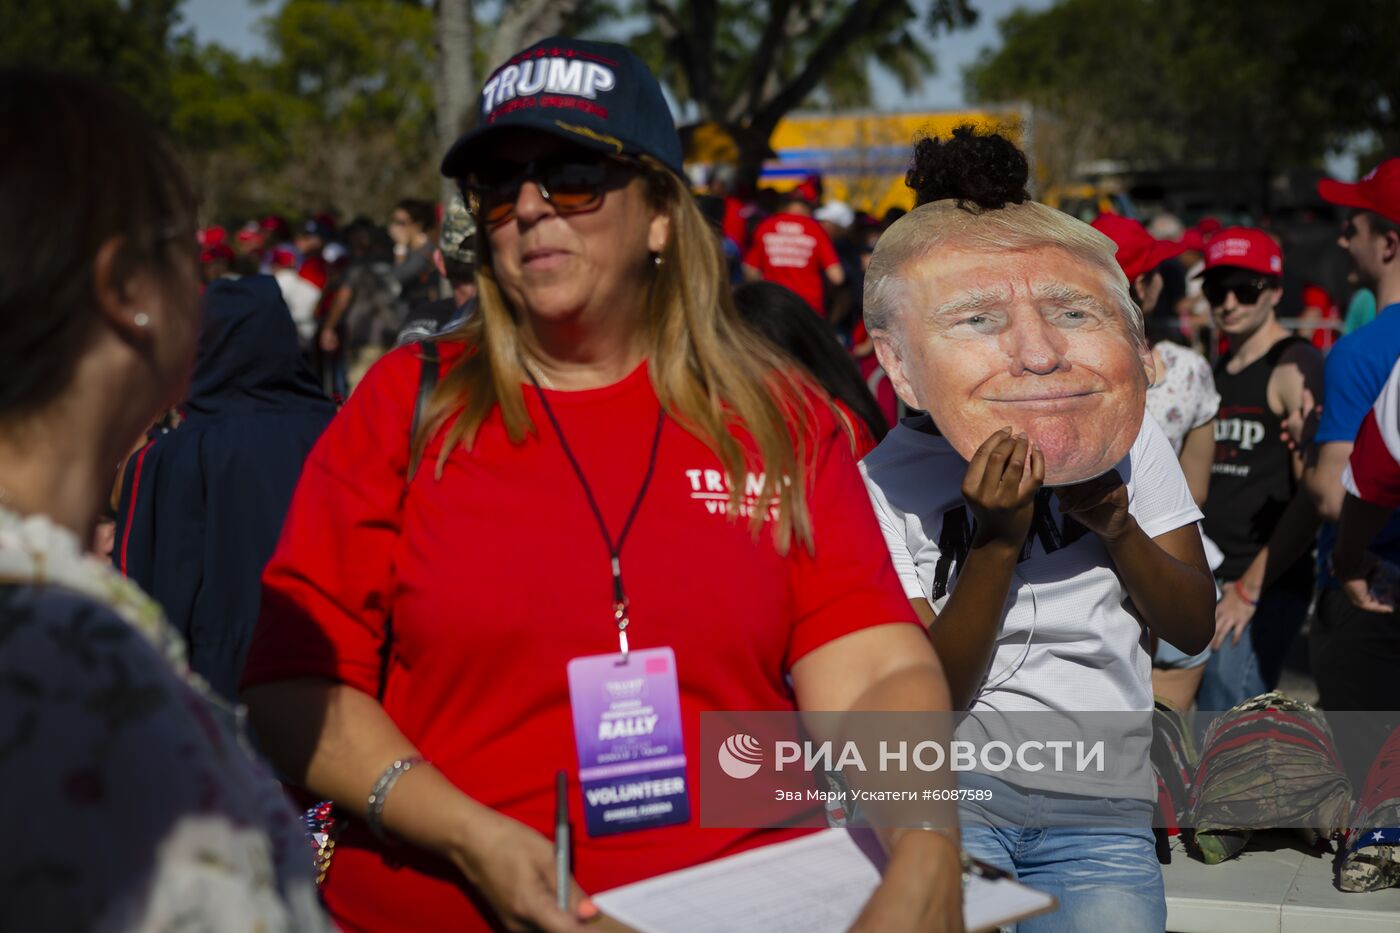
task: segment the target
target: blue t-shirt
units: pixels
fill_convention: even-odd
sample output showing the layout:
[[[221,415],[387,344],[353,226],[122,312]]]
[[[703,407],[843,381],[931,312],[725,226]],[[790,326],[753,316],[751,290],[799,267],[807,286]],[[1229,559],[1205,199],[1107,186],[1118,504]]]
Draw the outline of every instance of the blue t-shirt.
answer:
[[[1323,409],[1315,441],[1319,444],[1333,442],[1353,443],[1367,414],[1372,408],[1400,355],[1400,302],[1385,307],[1373,321],[1344,337],[1332,347],[1326,358]],[[1369,550],[1389,561],[1400,562],[1400,511],[1371,543]],[[1332,584],[1331,577],[1324,572],[1336,537],[1335,525],[1324,523],[1318,540],[1319,586]]]

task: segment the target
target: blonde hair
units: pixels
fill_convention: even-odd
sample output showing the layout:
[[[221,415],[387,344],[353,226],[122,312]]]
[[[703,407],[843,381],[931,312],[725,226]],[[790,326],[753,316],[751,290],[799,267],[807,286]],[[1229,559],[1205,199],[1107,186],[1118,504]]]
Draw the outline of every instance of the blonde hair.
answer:
[[[786,554],[794,537],[810,550],[813,538],[805,480],[812,472],[817,440],[807,398],[824,397],[812,382],[742,321],[731,298],[726,263],[717,240],[683,182],[653,158],[643,157],[648,200],[669,215],[669,236],[649,290],[645,335],[650,381],[665,412],[715,453],[729,478],[729,516],[741,515],[750,467],[763,470],[762,488],[753,504],[750,529],[757,538],[773,503],[779,510],[773,533],[778,552]],[[414,464],[442,425],[452,420],[436,466],[439,477],[450,452],[460,445],[470,450],[483,423],[498,406],[510,441],[517,444],[538,430],[526,410],[523,387],[526,380],[517,313],[505,299],[492,267],[488,238],[481,236],[482,257],[477,269],[478,311],[462,327],[443,339],[464,341],[468,349],[439,380],[414,441]],[[736,433],[751,439],[758,456],[753,463]]]
[[[1131,296],[1130,285],[1116,259],[1116,244],[1106,235],[1067,214],[1032,200],[996,208],[967,207],[953,198],[920,205],[899,219],[880,237],[871,258],[864,285],[864,318],[868,331],[880,330],[899,340],[900,329],[893,326],[911,299],[906,276],[907,267],[943,246],[990,253],[1057,247],[1104,273],[1105,282],[1133,337],[1142,345],[1146,344],[1143,313]]]

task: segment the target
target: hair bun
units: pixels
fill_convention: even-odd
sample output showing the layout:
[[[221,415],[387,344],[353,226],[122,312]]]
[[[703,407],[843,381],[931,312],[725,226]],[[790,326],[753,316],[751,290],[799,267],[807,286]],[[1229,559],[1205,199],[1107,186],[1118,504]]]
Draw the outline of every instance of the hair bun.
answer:
[[[1029,173],[1027,158],[1009,139],[995,132],[980,132],[968,123],[954,129],[951,137],[944,139],[926,136],[916,141],[911,167],[906,176],[906,184],[914,191],[918,205],[954,198],[962,208],[997,209],[1009,204],[1021,204],[1030,198],[1026,189]]]

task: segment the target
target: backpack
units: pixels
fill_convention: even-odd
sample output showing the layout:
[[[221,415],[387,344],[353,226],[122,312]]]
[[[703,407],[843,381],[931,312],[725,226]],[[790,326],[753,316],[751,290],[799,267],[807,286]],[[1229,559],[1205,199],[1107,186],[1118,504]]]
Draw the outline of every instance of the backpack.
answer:
[[[341,287],[350,289],[351,298],[343,319],[346,330],[346,344],[352,352],[368,346],[391,347],[400,326],[400,314],[397,302],[400,290],[397,283],[390,274],[388,264],[381,262],[365,262],[352,265],[346,273]]]
[[[1157,855],[1163,864],[1170,864],[1169,836],[1177,835],[1189,820],[1190,791],[1199,762],[1199,756],[1185,716],[1171,705],[1159,699],[1154,702],[1153,737],[1150,756],[1157,788],[1157,799],[1154,805],[1154,825],[1157,837]]]
[[[1351,808],[1351,786],[1339,760],[1330,727],[1318,709],[1274,691],[1245,701],[1216,718],[1208,728],[1190,797],[1192,829],[1184,835],[1188,850],[1208,864],[1217,864],[1240,853],[1256,829],[1297,826],[1311,845],[1339,836]]]

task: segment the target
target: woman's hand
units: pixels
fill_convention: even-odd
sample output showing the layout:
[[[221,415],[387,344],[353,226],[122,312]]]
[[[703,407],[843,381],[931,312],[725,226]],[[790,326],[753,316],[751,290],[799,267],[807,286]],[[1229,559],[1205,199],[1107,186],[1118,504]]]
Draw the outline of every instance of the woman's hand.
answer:
[[[1045,476],[1044,456],[1024,435],[1012,435],[1012,428],[1006,427],[993,434],[974,453],[966,472],[961,491],[976,521],[974,548],[994,544],[1019,551],[1027,536],[1034,513],[1035,499]]]
[[[1216,607],[1216,633],[1211,644],[1212,650],[1219,650],[1227,637],[1232,637],[1232,644],[1237,645],[1250,622],[1255,611],[1257,603],[1251,603],[1241,596],[1237,588],[1237,581],[1223,585],[1223,594]]]
[[[1062,514],[1073,518],[1109,544],[1131,529],[1134,521],[1129,511],[1129,502],[1126,487],[1116,468],[1101,476],[1055,490]]]
[[[917,931],[931,933],[963,933],[961,862],[956,845],[944,834],[924,831],[908,831],[897,843],[882,881],[851,928],[851,933],[883,933],[887,931]]]
[[[469,843],[451,853],[453,862],[489,903],[506,929],[513,931],[538,930],[562,933],[586,929],[585,924],[598,918],[599,910],[570,877],[569,911],[559,910],[556,899],[553,844],[539,833],[517,821],[493,811],[485,811],[472,826]]]

